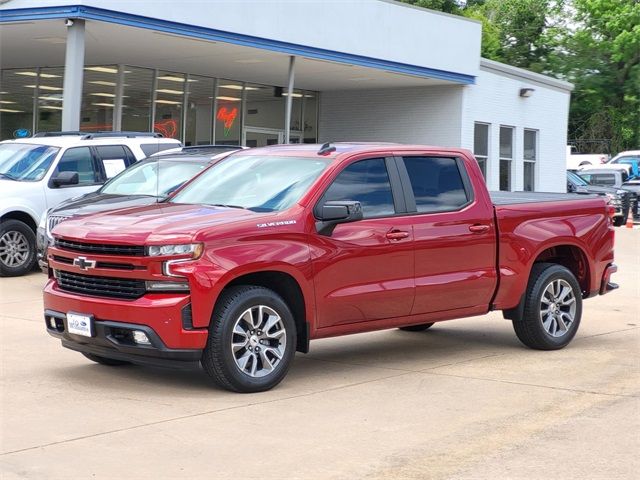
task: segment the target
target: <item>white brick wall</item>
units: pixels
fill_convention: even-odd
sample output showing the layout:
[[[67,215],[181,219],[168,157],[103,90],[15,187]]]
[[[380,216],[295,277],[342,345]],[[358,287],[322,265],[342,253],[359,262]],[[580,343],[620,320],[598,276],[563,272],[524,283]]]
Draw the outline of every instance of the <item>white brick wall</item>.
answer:
[[[330,91],[321,92],[319,110],[319,131],[320,141],[387,141],[392,142],[426,144],[457,147],[461,143],[460,131],[462,92],[463,86],[435,86],[428,87],[401,89]]]
[[[482,67],[475,85],[464,87],[464,105],[462,119],[461,147],[473,150],[474,130],[474,122],[491,123],[490,130],[489,155],[487,173],[487,182],[490,189],[496,191],[499,187],[499,125],[515,126],[514,160],[512,164],[512,190],[523,190],[523,146],[524,128],[538,130],[538,159],[535,170],[535,191],[546,191],[561,192],[566,191],[565,161],[569,99],[569,91],[544,85],[521,78],[506,76]],[[535,88],[531,97],[523,98],[519,96],[520,88]]]

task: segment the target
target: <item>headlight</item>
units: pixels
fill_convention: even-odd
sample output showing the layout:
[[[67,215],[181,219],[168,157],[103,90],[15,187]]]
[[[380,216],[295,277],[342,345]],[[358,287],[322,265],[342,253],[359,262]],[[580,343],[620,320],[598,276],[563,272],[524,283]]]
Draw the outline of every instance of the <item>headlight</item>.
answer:
[[[612,193],[605,193],[606,196],[609,201],[609,203],[615,206],[619,206],[621,205],[621,201],[620,197],[616,194]]]
[[[163,245],[155,245],[147,247],[147,256],[178,256],[189,255],[193,259],[199,258],[203,250],[203,245],[199,243],[187,244]]]
[[[145,283],[147,291],[152,292],[189,292],[189,286],[188,282],[184,281],[146,281]]]

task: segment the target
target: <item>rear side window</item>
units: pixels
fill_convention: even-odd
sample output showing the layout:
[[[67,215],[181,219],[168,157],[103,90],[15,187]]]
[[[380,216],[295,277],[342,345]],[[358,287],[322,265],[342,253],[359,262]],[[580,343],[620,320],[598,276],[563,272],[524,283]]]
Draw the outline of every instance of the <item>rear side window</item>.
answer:
[[[358,161],[346,167],[338,176],[324,194],[321,204],[328,201],[359,201],[362,206],[363,216],[366,218],[393,215],[395,211],[391,186],[384,158],[378,158]]]
[[[470,200],[465,190],[463,180],[455,158],[427,157],[404,157],[404,162],[411,184],[416,203],[417,212],[433,212],[453,210],[460,208]]]
[[[144,153],[147,157],[158,152],[179,147],[180,145],[172,143],[150,143],[148,144],[141,144],[140,147]]]
[[[593,185],[600,186],[615,186],[616,182],[615,174],[581,174],[585,179]]]
[[[135,158],[130,150],[126,146],[120,145],[109,145],[107,146],[97,146],[96,148],[98,155],[102,162],[106,176],[108,179],[113,177],[122,171],[132,163],[135,162]]]

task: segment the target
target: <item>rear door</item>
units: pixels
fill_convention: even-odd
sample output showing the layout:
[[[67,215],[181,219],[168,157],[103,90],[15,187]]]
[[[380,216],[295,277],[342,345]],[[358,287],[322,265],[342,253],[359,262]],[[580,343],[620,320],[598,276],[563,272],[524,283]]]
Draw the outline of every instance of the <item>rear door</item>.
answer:
[[[407,210],[414,213],[410,216],[413,227],[415,254],[415,269],[416,296],[411,314],[419,314],[488,305],[496,286],[496,231],[493,219],[493,207],[487,200],[474,195],[472,184],[461,159],[450,157],[412,155],[402,157],[398,162],[400,177],[405,185]]]
[[[320,328],[338,325],[403,316],[410,313],[414,295],[414,271],[413,236],[411,220],[402,214],[405,208],[395,160],[391,158],[370,158],[356,161],[345,167],[332,182],[316,205],[317,210],[325,201],[346,200],[358,201],[362,204],[364,220],[337,225],[331,235],[316,234],[312,241],[314,248],[318,253],[312,261],[315,277],[318,324]]]
[[[102,169],[105,181],[115,176],[136,161],[134,156],[130,149],[123,145],[101,145],[95,146],[96,154],[99,161],[99,165]]]

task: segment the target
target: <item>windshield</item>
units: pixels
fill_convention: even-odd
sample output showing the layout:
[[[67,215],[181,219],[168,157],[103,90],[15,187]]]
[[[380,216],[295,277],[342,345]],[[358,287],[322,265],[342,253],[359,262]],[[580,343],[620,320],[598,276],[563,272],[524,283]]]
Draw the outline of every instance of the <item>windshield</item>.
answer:
[[[287,209],[297,202],[329,163],[324,159],[271,156],[249,156],[236,154],[211,168],[205,172],[170,200],[175,203],[185,203],[219,205],[239,207],[259,212],[271,212]]]
[[[100,193],[120,195],[135,195],[166,196],[176,190],[184,183],[209,166],[207,162],[158,160],[153,161],[145,161],[131,166],[112,179],[100,189]],[[161,171],[158,176],[158,167]]]
[[[60,148],[44,145],[12,143],[4,143],[0,145],[0,178],[7,178],[20,181],[37,181],[43,178],[47,172]]]
[[[588,182],[579,175],[575,173],[571,172],[567,172],[568,177],[571,182],[577,185],[582,186],[588,186],[589,184]]]

